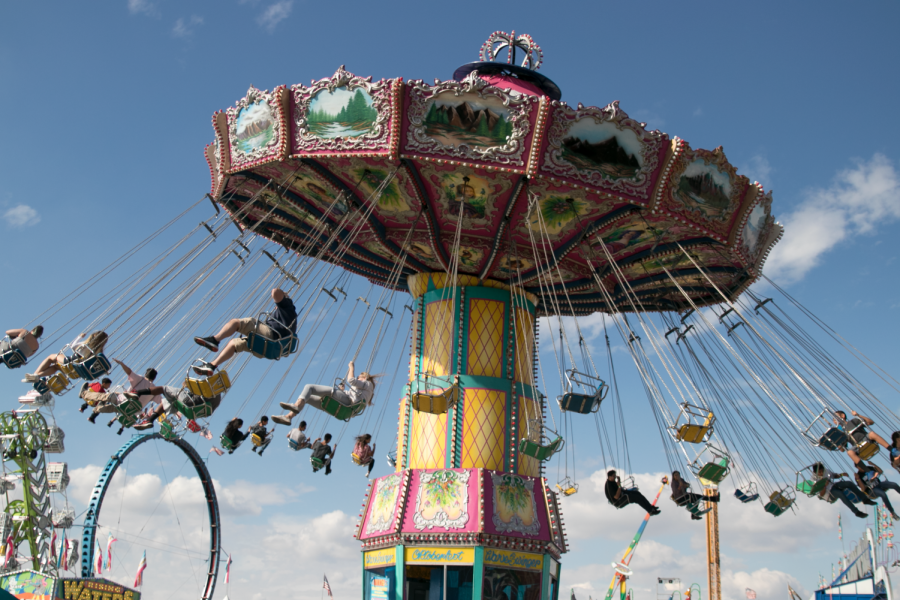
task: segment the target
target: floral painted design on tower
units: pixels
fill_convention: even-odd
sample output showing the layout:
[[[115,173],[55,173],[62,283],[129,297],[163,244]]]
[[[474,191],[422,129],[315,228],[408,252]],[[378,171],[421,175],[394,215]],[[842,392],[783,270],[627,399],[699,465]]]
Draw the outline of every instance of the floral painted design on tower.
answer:
[[[540,523],[537,517],[537,507],[534,495],[534,479],[526,479],[510,473],[491,474],[494,494],[493,501],[494,507],[492,521],[498,532],[516,532],[528,535],[537,535],[540,531]]]
[[[468,521],[468,480],[471,472],[465,471],[438,470],[438,471],[421,473],[414,517],[415,528],[421,529],[440,527],[451,529],[462,529]]]
[[[365,535],[369,536],[387,531],[393,528],[396,507],[400,489],[401,475],[396,473],[381,478],[376,481],[372,495],[372,506],[369,519],[366,524]]]

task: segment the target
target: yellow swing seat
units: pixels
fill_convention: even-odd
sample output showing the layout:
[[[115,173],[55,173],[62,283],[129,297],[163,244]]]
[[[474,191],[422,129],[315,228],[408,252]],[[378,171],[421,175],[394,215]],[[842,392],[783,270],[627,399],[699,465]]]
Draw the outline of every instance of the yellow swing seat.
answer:
[[[567,477],[556,484],[556,487],[562,495],[567,496],[571,496],[577,493],[579,488],[578,484],[571,477]]]
[[[879,444],[875,441],[866,439],[861,443],[856,446],[856,452],[860,459],[865,460],[870,460],[879,452],[880,448]]]
[[[205,399],[210,399],[227,391],[232,386],[227,372],[223,369],[217,371],[205,378],[196,378],[190,376],[191,371],[189,367],[184,384],[192,393]],[[194,364],[200,363],[202,366],[206,362],[199,359],[194,361]]]
[[[455,405],[458,401],[459,395],[459,381],[458,376],[455,376],[452,383],[448,387],[432,391],[427,391],[417,390],[410,395],[410,403],[415,410],[432,414],[443,414],[447,413],[450,407]],[[430,377],[427,374],[425,378],[426,380]]]
[[[707,441],[713,430],[715,419],[714,413],[705,408],[684,403],[680,407],[681,411],[676,421],[670,428],[674,439],[679,442],[701,444]]]

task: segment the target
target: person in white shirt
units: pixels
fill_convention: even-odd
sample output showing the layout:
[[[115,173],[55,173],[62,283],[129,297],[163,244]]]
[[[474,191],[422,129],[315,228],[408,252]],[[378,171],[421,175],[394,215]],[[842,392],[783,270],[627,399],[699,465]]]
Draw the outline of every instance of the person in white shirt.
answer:
[[[376,383],[373,376],[364,371],[355,377],[355,362],[351,361],[348,366],[348,371],[345,381],[346,389],[336,389],[328,385],[309,384],[305,386],[298,399],[294,404],[281,402],[280,406],[289,412],[285,415],[273,415],[272,420],[277,424],[290,425],[293,418],[307,405],[322,411],[322,398],[327,395],[342,405],[352,407],[363,403],[367,406],[372,406]]]
[[[125,394],[120,392],[100,393],[94,392],[84,386],[80,395],[85,402],[94,406],[92,414],[88,420],[94,423],[98,414],[116,412],[118,406],[127,400]],[[153,368],[147,368],[144,377],[134,372],[126,365],[117,359],[112,360],[120,365],[126,374],[130,388],[128,393],[132,393],[151,388],[158,372]],[[158,395],[143,395],[138,396],[142,409],[152,402],[159,403],[162,398]]]

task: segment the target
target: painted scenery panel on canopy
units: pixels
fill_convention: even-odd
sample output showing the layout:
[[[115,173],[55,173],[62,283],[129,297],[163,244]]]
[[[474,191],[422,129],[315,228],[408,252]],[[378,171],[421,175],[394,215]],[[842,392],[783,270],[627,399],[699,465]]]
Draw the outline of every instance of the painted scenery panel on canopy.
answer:
[[[427,163],[421,166],[422,178],[431,189],[430,195],[440,207],[439,216],[440,221],[456,223],[462,214],[464,228],[476,228],[488,233],[492,233],[499,210],[504,206],[514,182],[507,174],[466,169],[453,165],[441,165]]]
[[[426,135],[446,146],[456,146],[463,145],[487,147],[504,145],[513,131],[513,126],[510,120],[510,110],[496,97],[483,98],[474,93],[465,93],[459,96],[451,93],[444,93],[429,102],[424,122]]]
[[[405,185],[406,175],[405,170],[392,168],[390,166],[357,158],[342,158],[329,161],[325,165],[342,179],[349,189],[354,191],[364,206],[368,206],[370,201],[377,198],[377,212],[379,218],[406,217],[417,214],[410,207],[417,204],[409,195]]]
[[[665,154],[667,135],[658,131],[647,131],[642,124],[632,119],[615,102],[604,108],[590,107],[571,108],[566,106],[557,106],[550,115],[547,137],[547,147],[541,167],[542,171],[552,176],[617,192],[637,201],[648,201],[655,173],[659,172],[660,159]]]
[[[521,168],[525,166],[526,153],[537,101],[533,96],[510,93],[491,85],[473,74],[461,81],[443,81],[431,86],[419,80],[410,81],[407,85],[406,118],[401,152],[410,155],[438,155],[469,162],[488,163]]]
[[[530,271],[534,266],[534,261],[530,259],[520,256],[514,256],[504,255],[499,258],[496,267],[492,276],[502,279],[518,278],[518,275]]]
[[[741,236],[741,250],[749,257],[755,257],[770,214],[770,204],[761,202],[753,207],[742,229]]]
[[[291,190],[313,203],[319,210],[332,216],[339,217],[345,215],[350,208],[343,197],[333,191],[330,186],[311,173],[300,170],[295,174],[291,183]]]
[[[614,209],[621,201],[602,199],[596,195],[565,185],[556,184],[547,180],[541,180],[528,186],[528,202],[525,197],[519,200],[515,209],[521,219],[526,219],[527,227],[534,232],[536,241],[540,241],[544,236],[554,243],[580,233],[584,229],[593,221]],[[524,245],[525,250],[519,253],[526,255],[531,252],[531,240],[521,224],[517,224],[513,230],[524,237],[516,242]],[[539,210],[532,208],[529,215],[529,207],[536,196]],[[511,222],[517,223],[517,216],[511,216]]]
[[[307,118],[310,132],[317,137],[328,139],[343,137],[357,137],[372,132],[379,113],[374,109],[372,96],[360,87],[352,91],[346,87],[339,87],[331,91],[324,89],[318,92],[311,101]]]
[[[688,165],[680,177],[674,192],[686,207],[692,208],[701,213],[704,217],[720,219],[724,216],[732,204],[731,199],[733,191],[731,180],[728,173],[723,172],[714,165],[709,164],[702,158],[697,158]]]
[[[484,528],[486,533],[497,535],[505,535],[543,539],[549,539],[549,530],[546,522],[542,486],[538,479],[509,473],[487,472],[485,480],[484,500],[485,516]]]
[[[644,165],[642,153],[643,147],[636,134],[631,129],[619,130],[613,122],[597,123],[592,119],[581,119],[571,126],[567,137],[562,140],[561,157],[580,169],[597,171],[612,179],[634,179]]]
[[[236,146],[241,152],[248,153],[256,149],[269,145],[274,140],[276,118],[273,108],[266,101],[259,101],[239,110],[236,122]]]

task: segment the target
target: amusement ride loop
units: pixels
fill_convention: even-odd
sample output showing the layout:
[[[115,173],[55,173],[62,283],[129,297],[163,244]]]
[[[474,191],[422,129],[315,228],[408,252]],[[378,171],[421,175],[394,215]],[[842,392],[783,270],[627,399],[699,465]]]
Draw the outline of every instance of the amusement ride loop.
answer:
[[[103,501],[114,475],[127,456],[138,447],[148,442],[164,439],[159,433],[135,435],[124,444],[119,449],[110,459],[102,471],[92,492],[85,517],[82,539],[82,577],[89,578],[93,574],[96,542],[95,538]],[[202,485],[208,511],[210,531],[209,552],[207,560],[209,568],[201,599],[209,600],[213,597],[218,573],[221,548],[221,525],[217,498],[211,476],[203,460],[193,446],[181,439],[176,439],[171,442],[184,453],[196,471]]]

